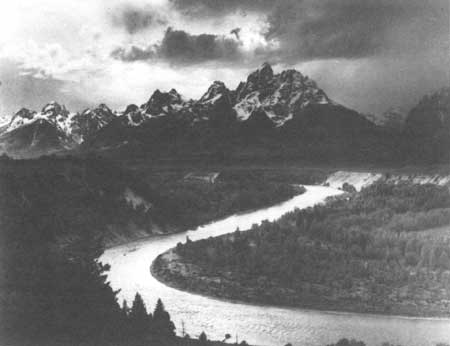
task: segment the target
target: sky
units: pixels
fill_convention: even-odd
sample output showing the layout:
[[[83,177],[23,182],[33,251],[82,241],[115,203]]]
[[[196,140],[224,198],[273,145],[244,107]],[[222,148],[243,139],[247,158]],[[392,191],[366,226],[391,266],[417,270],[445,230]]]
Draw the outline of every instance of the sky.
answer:
[[[74,112],[103,103],[119,111],[132,102],[139,105],[147,101],[155,89],[166,90],[174,88],[186,98],[199,98],[213,81],[222,80],[231,90],[264,62],[271,63],[276,73],[288,68],[295,68],[312,78],[335,101],[365,113],[379,114],[390,108],[399,108],[406,111],[417,103],[421,97],[450,84],[450,25],[449,0],[90,0],[17,0],[0,2],[0,116],[8,116],[22,107],[39,110],[52,99],[65,105]]]

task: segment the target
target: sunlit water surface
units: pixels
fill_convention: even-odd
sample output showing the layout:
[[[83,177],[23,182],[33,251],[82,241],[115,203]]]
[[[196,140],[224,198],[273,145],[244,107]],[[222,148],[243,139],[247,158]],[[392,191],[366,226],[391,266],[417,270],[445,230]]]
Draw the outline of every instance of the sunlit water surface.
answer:
[[[344,337],[363,340],[370,346],[387,341],[405,346],[419,346],[434,345],[438,342],[450,342],[450,319],[425,319],[363,314],[315,311],[293,308],[283,308],[252,305],[222,301],[177,290],[166,286],[154,278],[150,273],[150,265],[158,255],[175,246],[179,242],[185,242],[187,236],[194,240],[217,236],[235,231],[238,226],[240,230],[247,230],[254,224],[258,224],[265,220],[275,220],[287,212],[299,208],[305,208],[321,202],[328,196],[339,194],[338,190],[320,186],[307,186],[307,192],[278,205],[261,210],[233,216],[201,227],[195,230],[177,234],[152,238],[108,249],[100,259],[105,263],[109,263],[111,267],[108,277],[112,287],[120,290],[119,298],[131,302],[136,292],[140,292],[148,307],[152,309],[159,297],[163,301],[180,333],[183,320],[186,332],[193,336],[198,336],[203,330],[212,339],[222,339],[226,333],[232,334],[234,343],[236,333],[240,339],[255,345],[284,345],[289,342],[299,346],[322,346]]]

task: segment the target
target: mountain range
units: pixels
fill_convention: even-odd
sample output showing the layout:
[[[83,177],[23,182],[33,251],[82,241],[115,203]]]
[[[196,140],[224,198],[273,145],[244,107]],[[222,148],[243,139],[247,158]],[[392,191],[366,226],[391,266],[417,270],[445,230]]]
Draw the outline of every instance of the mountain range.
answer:
[[[237,158],[295,158],[326,161],[343,160],[374,161],[394,161],[405,157],[404,152],[414,151],[413,160],[447,161],[450,157],[447,146],[441,147],[450,142],[450,87],[425,98],[404,117],[400,111],[390,110],[380,118],[361,114],[331,100],[315,81],[296,70],[286,70],[276,75],[269,64],[265,63],[241,82],[235,90],[229,90],[223,82],[215,81],[198,100],[185,100],[174,88],[167,93],[156,90],[146,102],[140,106],[131,104],[122,112],[114,111],[104,104],[78,113],[69,112],[64,106],[54,102],[48,104],[39,112],[23,108],[13,115],[8,123],[0,128],[0,150],[9,155],[20,157],[33,157],[51,153],[82,152],[95,152],[113,156],[178,157],[209,157],[218,159]]]

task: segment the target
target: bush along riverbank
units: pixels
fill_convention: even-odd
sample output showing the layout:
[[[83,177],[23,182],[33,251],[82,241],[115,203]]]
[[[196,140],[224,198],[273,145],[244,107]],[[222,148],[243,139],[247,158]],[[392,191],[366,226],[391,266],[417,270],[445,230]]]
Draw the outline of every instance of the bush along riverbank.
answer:
[[[433,185],[421,185],[377,183],[357,193],[348,194],[320,206],[288,213],[276,222],[266,222],[246,232],[236,232],[224,236],[183,244],[158,257],[153,264],[152,271],[161,281],[181,289],[217,297],[255,303],[302,307],[317,309],[416,316],[450,317],[450,232],[449,227],[450,195],[447,188]]]

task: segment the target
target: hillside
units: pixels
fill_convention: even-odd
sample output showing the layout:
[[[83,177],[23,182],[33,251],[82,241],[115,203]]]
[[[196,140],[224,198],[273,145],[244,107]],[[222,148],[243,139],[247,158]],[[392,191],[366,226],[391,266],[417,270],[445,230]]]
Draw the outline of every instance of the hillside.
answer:
[[[430,95],[426,95],[408,114],[405,125],[405,132],[409,146],[414,158],[426,162],[448,162],[450,159],[449,151],[450,145],[450,87],[446,87]]]
[[[14,160],[4,156],[0,160],[0,169],[1,187],[13,186],[17,197],[41,215],[42,222],[53,222],[59,225],[56,237],[62,244],[69,243],[88,228],[103,238],[104,244],[111,245],[116,243],[159,234],[185,230],[234,213],[277,203],[289,198],[299,192],[293,186],[286,182],[277,181],[275,177],[258,174],[251,170],[237,171],[230,169],[216,172],[200,171],[179,168],[171,170],[149,167],[130,169],[116,163],[97,157],[76,158],[71,156],[63,158],[47,157],[31,160]],[[214,176],[214,180],[207,177]]]

